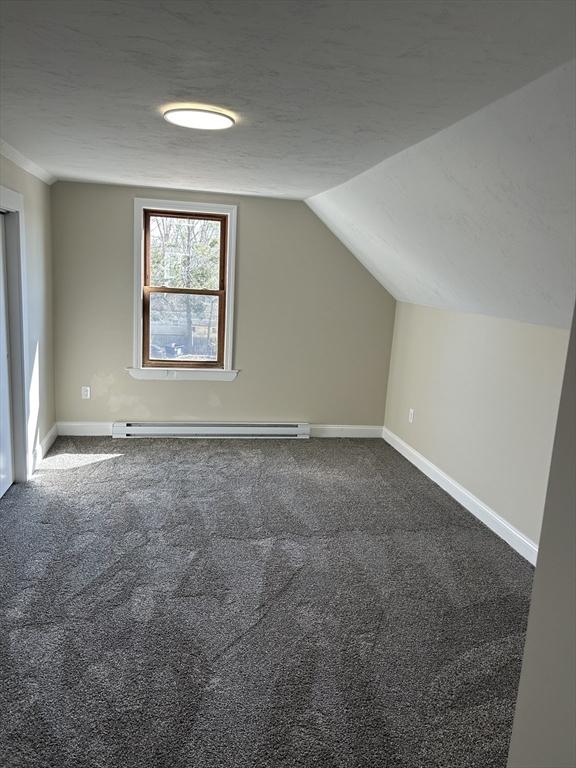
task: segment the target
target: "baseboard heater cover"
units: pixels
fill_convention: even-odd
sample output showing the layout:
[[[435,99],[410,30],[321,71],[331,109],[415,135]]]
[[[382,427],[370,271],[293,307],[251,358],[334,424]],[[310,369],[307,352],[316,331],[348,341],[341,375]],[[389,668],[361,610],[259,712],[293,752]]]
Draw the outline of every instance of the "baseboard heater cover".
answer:
[[[114,422],[112,426],[112,437],[117,438],[136,438],[153,437],[176,438],[212,438],[261,439],[305,439],[310,437],[310,423],[286,423],[198,422]]]

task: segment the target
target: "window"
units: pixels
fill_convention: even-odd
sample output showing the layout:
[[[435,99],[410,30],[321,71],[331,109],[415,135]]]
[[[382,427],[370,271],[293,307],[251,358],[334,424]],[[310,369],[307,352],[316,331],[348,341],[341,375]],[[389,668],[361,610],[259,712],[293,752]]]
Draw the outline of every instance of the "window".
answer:
[[[223,215],[144,210],[143,350],[143,366],[214,367],[223,368],[226,292],[227,217]]]
[[[218,206],[160,201],[135,200],[136,268],[136,297],[137,301],[134,368],[129,371],[138,378],[236,378],[231,363],[234,245],[236,209],[232,206]]]

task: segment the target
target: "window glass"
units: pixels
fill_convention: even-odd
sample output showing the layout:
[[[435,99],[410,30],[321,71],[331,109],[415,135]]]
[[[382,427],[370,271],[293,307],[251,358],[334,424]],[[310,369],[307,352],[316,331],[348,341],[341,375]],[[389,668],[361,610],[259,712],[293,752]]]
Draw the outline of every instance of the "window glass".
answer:
[[[151,215],[149,227],[150,271],[150,285],[161,287],[169,287],[219,290],[220,285],[221,221],[202,218]]]
[[[191,361],[217,361],[218,354],[219,296],[180,293],[151,292],[150,297],[149,359],[154,360]]]

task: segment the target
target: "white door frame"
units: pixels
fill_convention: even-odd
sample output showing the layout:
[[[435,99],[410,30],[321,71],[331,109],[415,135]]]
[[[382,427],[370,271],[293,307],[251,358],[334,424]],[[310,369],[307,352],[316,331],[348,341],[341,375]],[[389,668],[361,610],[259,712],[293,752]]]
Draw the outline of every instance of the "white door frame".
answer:
[[[31,374],[29,350],[28,317],[28,300],[23,195],[0,185],[0,208],[6,212],[4,219],[5,228],[6,272],[10,360],[10,380],[14,477],[14,482],[23,482],[30,478],[34,470],[34,435],[29,436],[30,396]]]

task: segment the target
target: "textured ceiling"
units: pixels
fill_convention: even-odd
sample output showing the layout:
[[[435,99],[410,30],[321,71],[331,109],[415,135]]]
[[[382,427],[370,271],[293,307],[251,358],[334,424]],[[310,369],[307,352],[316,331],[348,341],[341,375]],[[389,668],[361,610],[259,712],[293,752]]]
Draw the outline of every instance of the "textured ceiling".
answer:
[[[112,182],[303,198],[338,184],[436,132],[573,57],[574,3],[570,0],[450,0],[376,0],[318,0],[174,2],[121,1],[71,2],[4,0],[0,6],[2,25],[2,103],[0,137],[58,178]],[[240,124],[225,133],[192,132],[163,123],[157,108],[173,102],[212,102],[237,112]]]
[[[308,199],[309,206],[398,300],[444,308],[569,328],[576,294],[576,129],[575,108],[576,78],[574,62],[561,67],[444,130],[333,189]]]

